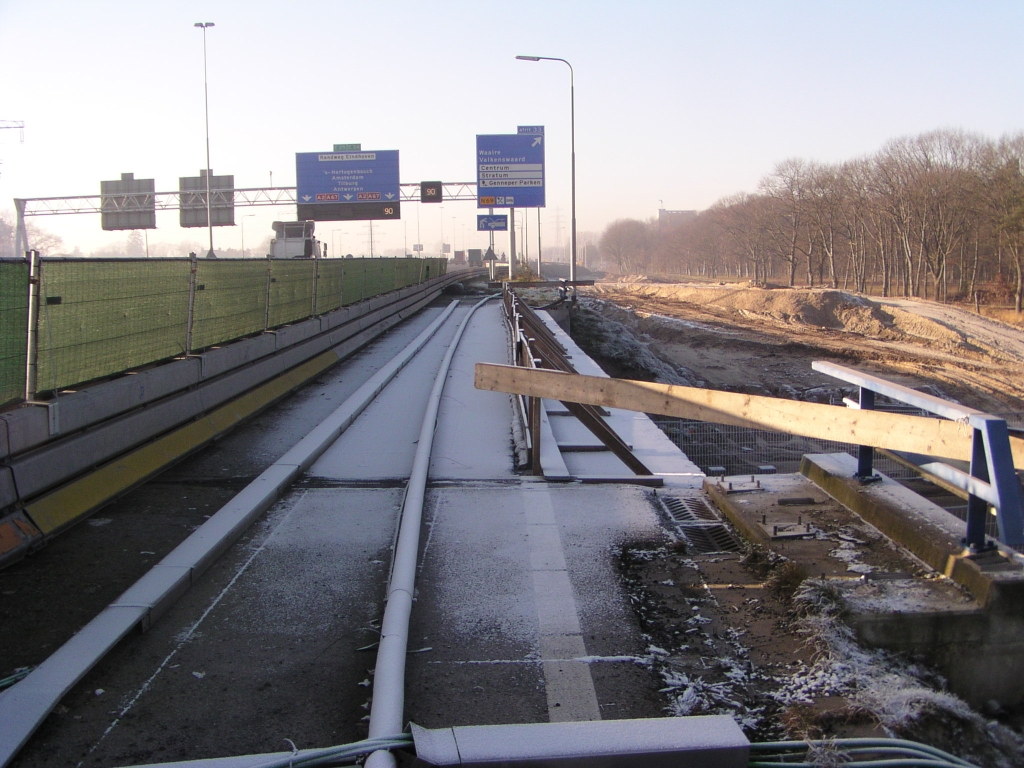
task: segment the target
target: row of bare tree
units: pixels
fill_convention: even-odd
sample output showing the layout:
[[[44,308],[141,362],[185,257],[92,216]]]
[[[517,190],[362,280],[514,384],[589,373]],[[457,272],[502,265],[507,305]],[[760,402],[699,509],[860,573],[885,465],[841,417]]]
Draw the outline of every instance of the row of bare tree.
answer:
[[[725,198],[694,218],[671,228],[659,227],[657,221],[619,220],[606,227],[601,240],[601,255],[627,273],[663,272],[711,277],[742,276],[762,284],[772,280],[874,292],[948,300],[974,296],[980,285],[1004,285],[1020,313],[1024,290],[1024,133],[995,140],[959,131],[943,130],[889,141],[876,155],[839,164],[825,164],[796,159],[785,160],[760,182],[757,193],[741,193]]]

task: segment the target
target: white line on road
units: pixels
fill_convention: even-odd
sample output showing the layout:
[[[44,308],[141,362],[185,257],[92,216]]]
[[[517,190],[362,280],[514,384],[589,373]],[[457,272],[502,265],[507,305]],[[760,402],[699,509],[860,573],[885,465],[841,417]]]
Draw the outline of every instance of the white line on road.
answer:
[[[522,493],[526,522],[531,575],[540,630],[540,653],[544,674],[550,722],[567,722],[600,720],[601,716],[589,664],[579,659],[588,656],[581,632],[573,589],[570,582],[549,490],[545,484],[524,485]]]

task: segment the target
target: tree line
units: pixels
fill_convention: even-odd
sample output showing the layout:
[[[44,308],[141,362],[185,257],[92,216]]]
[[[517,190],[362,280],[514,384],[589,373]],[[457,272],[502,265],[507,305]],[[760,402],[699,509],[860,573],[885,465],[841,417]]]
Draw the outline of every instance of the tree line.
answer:
[[[987,292],[993,299],[1013,297],[1016,311],[1021,312],[1024,287],[1024,134],[1008,135],[995,140],[957,130],[940,130],[889,141],[875,155],[832,165],[792,157],[780,163],[760,181],[756,192],[730,195],[689,220],[672,227],[659,227],[657,220],[619,219],[604,229],[600,243],[602,257],[624,273],[663,273],[709,277],[745,277],[758,284],[774,281],[893,295],[924,297],[944,301],[968,299]]]

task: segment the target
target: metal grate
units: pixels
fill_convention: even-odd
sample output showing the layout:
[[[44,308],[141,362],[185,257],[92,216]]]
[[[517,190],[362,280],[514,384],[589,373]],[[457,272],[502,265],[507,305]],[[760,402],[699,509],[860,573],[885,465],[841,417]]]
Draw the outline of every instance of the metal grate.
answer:
[[[663,502],[671,518],[678,523],[684,523],[705,521],[710,522],[720,522],[720,519],[712,508],[701,498],[688,498],[662,497]]]
[[[741,544],[729,528],[721,519],[716,510],[702,497],[676,497],[662,495],[658,497],[664,509],[679,535],[684,538],[695,552],[701,554],[708,554],[720,552],[733,552],[741,550]]]

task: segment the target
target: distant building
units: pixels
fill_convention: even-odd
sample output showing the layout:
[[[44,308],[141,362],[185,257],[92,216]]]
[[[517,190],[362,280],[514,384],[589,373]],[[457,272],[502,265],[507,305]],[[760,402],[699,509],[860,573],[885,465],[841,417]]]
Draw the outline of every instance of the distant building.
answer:
[[[658,219],[659,229],[670,228],[682,224],[695,218],[699,213],[695,210],[673,210],[659,209],[658,214]]]

